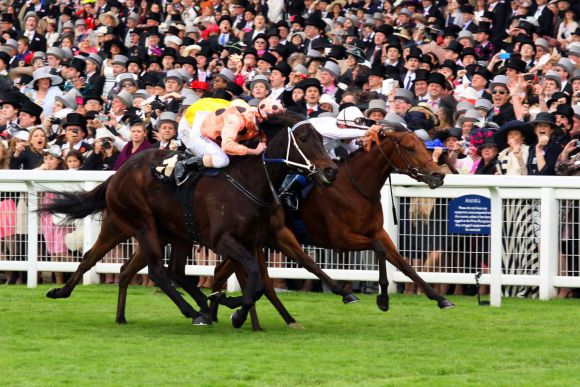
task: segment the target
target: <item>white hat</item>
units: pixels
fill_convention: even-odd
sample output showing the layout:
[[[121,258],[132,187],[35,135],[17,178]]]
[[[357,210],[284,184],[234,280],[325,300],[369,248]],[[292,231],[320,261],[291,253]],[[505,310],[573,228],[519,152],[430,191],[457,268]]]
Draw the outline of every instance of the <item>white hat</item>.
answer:
[[[44,79],[51,79],[51,86],[57,85],[62,83],[63,79],[59,76],[51,73],[51,67],[45,66],[40,68],[33,72],[32,77],[33,75],[33,79],[28,86],[33,89],[37,80]]]
[[[320,104],[318,105],[326,104],[330,104],[332,107],[332,112],[335,117],[338,114],[339,110],[339,106],[335,99],[331,96],[327,94],[323,94],[320,98],[318,103]]]
[[[167,46],[172,43],[173,44],[180,46],[183,42],[178,36],[172,35],[167,35],[164,40],[164,44]]]
[[[105,138],[115,139],[115,135],[109,130],[106,128],[97,128],[96,133],[95,140],[99,140]]]
[[[355,124],[355,120],[358,121],[357,119],[364,119],[364,115],[358,107],[354,106],[350,106],[338,112],[337,120],[337,124],[342,124],[355,127],[358,126],[363,126],[360,124]]]
[[[62,156],[62,150],[60,146],[56,144],[55,144],[53,145],[52,145],[48,148],[43,150],[43,152],[45,155],[49,154],[57,158],[63,157]]]

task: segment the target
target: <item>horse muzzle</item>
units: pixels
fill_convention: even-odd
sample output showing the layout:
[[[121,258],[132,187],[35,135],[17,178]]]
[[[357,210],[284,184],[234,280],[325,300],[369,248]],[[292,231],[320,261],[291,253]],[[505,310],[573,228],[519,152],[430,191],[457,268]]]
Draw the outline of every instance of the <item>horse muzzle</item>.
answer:
[[[326,186],[331,186],[335,181],[337,176],[338,170],[339,169],[335,166],[336,167],[327,167],[318,171],[316,174],[316,178],[318,182]]]
[[[425,183],[427,183],[431,189],[435,189],[443,185],[445,176],[444,174],[436,172],[435,172],[428,175],[426,175],[426,179]]]

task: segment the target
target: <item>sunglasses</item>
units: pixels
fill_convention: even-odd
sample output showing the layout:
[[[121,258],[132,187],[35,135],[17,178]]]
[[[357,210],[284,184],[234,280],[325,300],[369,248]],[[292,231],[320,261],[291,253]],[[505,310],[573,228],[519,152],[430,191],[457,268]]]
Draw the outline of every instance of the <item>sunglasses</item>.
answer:
[[[508,93],[504,90],[493,90],[492,93],[493,95],[497,94],[504,95]]]

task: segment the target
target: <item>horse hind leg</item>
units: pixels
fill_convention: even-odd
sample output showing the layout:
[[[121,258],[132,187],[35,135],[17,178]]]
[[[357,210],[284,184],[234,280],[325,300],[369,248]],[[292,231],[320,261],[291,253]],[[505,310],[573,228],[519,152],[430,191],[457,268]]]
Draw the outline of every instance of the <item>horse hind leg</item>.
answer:
[[[85,253],[77,269],[67,281],[63,287],[50,289],[46,295],[49,298],[57,299],[62,298],[68,298],[76,286],[82,279],[83,275],[93,267],[114,247],[128,238],[130,236],[120,228],[118,223],[113,216],[106,216],[103,220],[98,238],[92,248]]]
[[[387,260],[400,270],[416,284],[423,289],[427,297],[432,300],[437,301],[439,308],[444,309],[453,308],[455,305],[450,301],[436,292],[429,284],[425,282],[401,255],[400,255],[391,239],[384,229],[378,234],[377,242],[382,244],[385,248]]]

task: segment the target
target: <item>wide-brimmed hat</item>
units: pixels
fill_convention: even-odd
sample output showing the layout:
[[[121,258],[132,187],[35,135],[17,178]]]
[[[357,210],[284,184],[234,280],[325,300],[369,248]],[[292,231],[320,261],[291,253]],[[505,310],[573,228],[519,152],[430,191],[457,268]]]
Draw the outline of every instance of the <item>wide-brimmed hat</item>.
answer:
[[[453,127],[442,131],[438,134],[437,138],[443,141],[450,137],[454,137],[458,139],[458,141],[462,141],[463,140],[462,133],[462,129],[457,127]]]
[[[384,100],[380,99],[376,99],[369,101],[369,102],[367,110],[365,110],[364,114],[367,119],[373,111],[378,111],[384,114],[385,116],[387,113],[386,107],[386,103]]]
[[[484,142],[480,144],[477,148],[477,153],[480,157],[483,149],[487,147],[494,147],[499,151],[502,149],[499,144],[497,144],[493,136],[492,137],[486,138]]]
[[[335,117],[338,114],[339,110],[339,106],[335,99],[331,96],[327,94],[323,94],[320,98],[318,103],[319,105],[326,104],[330,104],[332,108],[332,112]]]
[[[43,154],[46,155],[50,155],[56,158],[61,158],[63,154],[62,148],[59,145],[55,144],[54,144],[49,147],[50,148],[43,149]]]
[[[534,126],[540,123],[546,123],[550,125],[553,129],[559,129],[559,127],[556,123],[555,116],[551,113],[545,112],[541,112],[536,115],[535,119],[529,122],[530,124]]]
[[[110,17],[113,21],[113,26],[115,27],[119,25],[119,19],[112,11],[108,11],[108,12],[101,13],[98,18],[102,25],[103,24],[104,24],[105,17]]]
[[[108,138],[112,140],[115,140],[115,136],[111,131],[106,128],[98,128],[96,131],[95,140],[99,140],[101,139]]]
[[[533,132],[532,126],[528,123],[522,121],[516,120],[511,120],[502,125],[499,130],[495,133],[494,138],[495,142],[503,149],[508,147],[507,140],[508,133],[513,130],[517,130],[521,132],[524,138],[524,143],[528,145],[532,144],[535,140],[535,136]]]
[[[499,86],[503,87],[507,89],[508,87],[509,79],[507,76],[503,75],[496,75],[491,82],[489,86],[489,88],[491,91],[494,87]]]
[[[75,110],[76,110],[77,106],[77,93],[76,89],[72,89],[72,90],[61,96],[54,97],[56,101],[58,101],[62,102],[65,108],[69,108]]]
[[[63,78],[51,72],[51,68],[47,66],[40,68],[32,73],[32,77],[33,77],[32,81],[27,85],[31,88],[34,88],[37,81],[41,79],[50,79],[51,83],[51,86],[57,85],[63,83]]]

